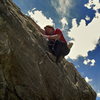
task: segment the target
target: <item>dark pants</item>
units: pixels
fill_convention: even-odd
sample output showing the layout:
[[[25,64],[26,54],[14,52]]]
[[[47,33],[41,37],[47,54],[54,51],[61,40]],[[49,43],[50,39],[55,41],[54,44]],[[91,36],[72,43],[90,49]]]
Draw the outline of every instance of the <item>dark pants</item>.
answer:
[[[71,50],[67,47],[67,43],[61,42],[63,41],[55,40],[57,41],[49,40],[48,43],[49,51],[54,55],[57,57],[63,56],[63,57],[67,55],[70,51]]]

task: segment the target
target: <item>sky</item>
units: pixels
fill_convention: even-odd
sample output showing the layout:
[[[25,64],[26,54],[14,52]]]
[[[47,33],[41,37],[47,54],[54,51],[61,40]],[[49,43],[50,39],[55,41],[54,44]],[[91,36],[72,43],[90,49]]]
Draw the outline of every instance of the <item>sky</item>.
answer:
[[[56,28],[60,28],[62,31],[64,36],[68,43],[73,42],[74,44],[69,54],[65,58],[69,61],[73,63],[82,76],[83,77],[85,78],[86,82],[88,82],[96,92],[97,94],[97,99],[95,100],[100,100],[100,77],[99,79],[100,73],[100,31],[100,27],[99,29],[100,23],[100,0],[43,0],[45,1],[39,0],[13,0],[21,9],[21,11],[25,14],[29,16],[42,28],[47,25],[51,25],[55,27]]]

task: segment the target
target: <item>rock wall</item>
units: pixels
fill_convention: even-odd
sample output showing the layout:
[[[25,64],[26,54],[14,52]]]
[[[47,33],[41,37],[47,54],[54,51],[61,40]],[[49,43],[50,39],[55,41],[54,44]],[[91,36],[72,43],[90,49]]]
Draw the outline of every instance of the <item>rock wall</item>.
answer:
[[[95,100],[96,98],[96,94],[95,92],[88,83],[84,80],[79,73],[75,68],[73,64],[65,60],[64,59],[61,63],[57,64],[50,59],[46,53],[48,49],[46,40],[41,36],[40,31],[40,27],[29,17],[23,14],[17,6],[10,0],[0,0],[0,100]]]

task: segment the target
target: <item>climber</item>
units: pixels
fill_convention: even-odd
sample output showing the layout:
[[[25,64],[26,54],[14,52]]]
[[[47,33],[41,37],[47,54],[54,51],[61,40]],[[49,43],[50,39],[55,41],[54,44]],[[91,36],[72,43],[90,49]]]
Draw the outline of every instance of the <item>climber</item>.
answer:
[[[70,53],[70,48],[72,47],[73,43],[71,43],[68,45],[67,46],[67,41],[65,40],[61,30],[57,28],[58,29],[53,29],[55,28],[49,25],[48,24],[45,28],[44,26],[44,30],[40,31],[43,33],[42,36],[48,39],[48,44],[49,50],[55,57],[56,55],[56,61],[57,63],[61,61],[62,58],[64,58],[64,56],[68,55],[69,51]]]
[[[70,53],[70,48],[72,47],[73,43],[70,43],[68,46],[66,41],[67,40],[65,40],[61,30],[59,29],[54,29],[52,26],[48,25],[45,27],[44,28],[44,32],[42,29],[42,34],[43,32],[42,36],[45,36],[43,37],[48,38],[48,44],[49,50],[52,54],[56,56],[56,62],[60,62],[61,59],[65,57],[64,56],[68,55],[69,51]]]

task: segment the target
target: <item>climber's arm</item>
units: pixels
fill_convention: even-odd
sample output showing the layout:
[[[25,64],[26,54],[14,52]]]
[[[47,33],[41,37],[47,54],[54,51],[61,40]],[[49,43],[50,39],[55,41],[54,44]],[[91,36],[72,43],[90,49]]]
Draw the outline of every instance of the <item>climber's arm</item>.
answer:
[[[56,34],[54,35],[43,35],[43,37],[50,39],[59,39],[60,38],[60,34]]]
[[[40,29],[40,32],[43,34],[45,34],[45,31],[42,29]]]

